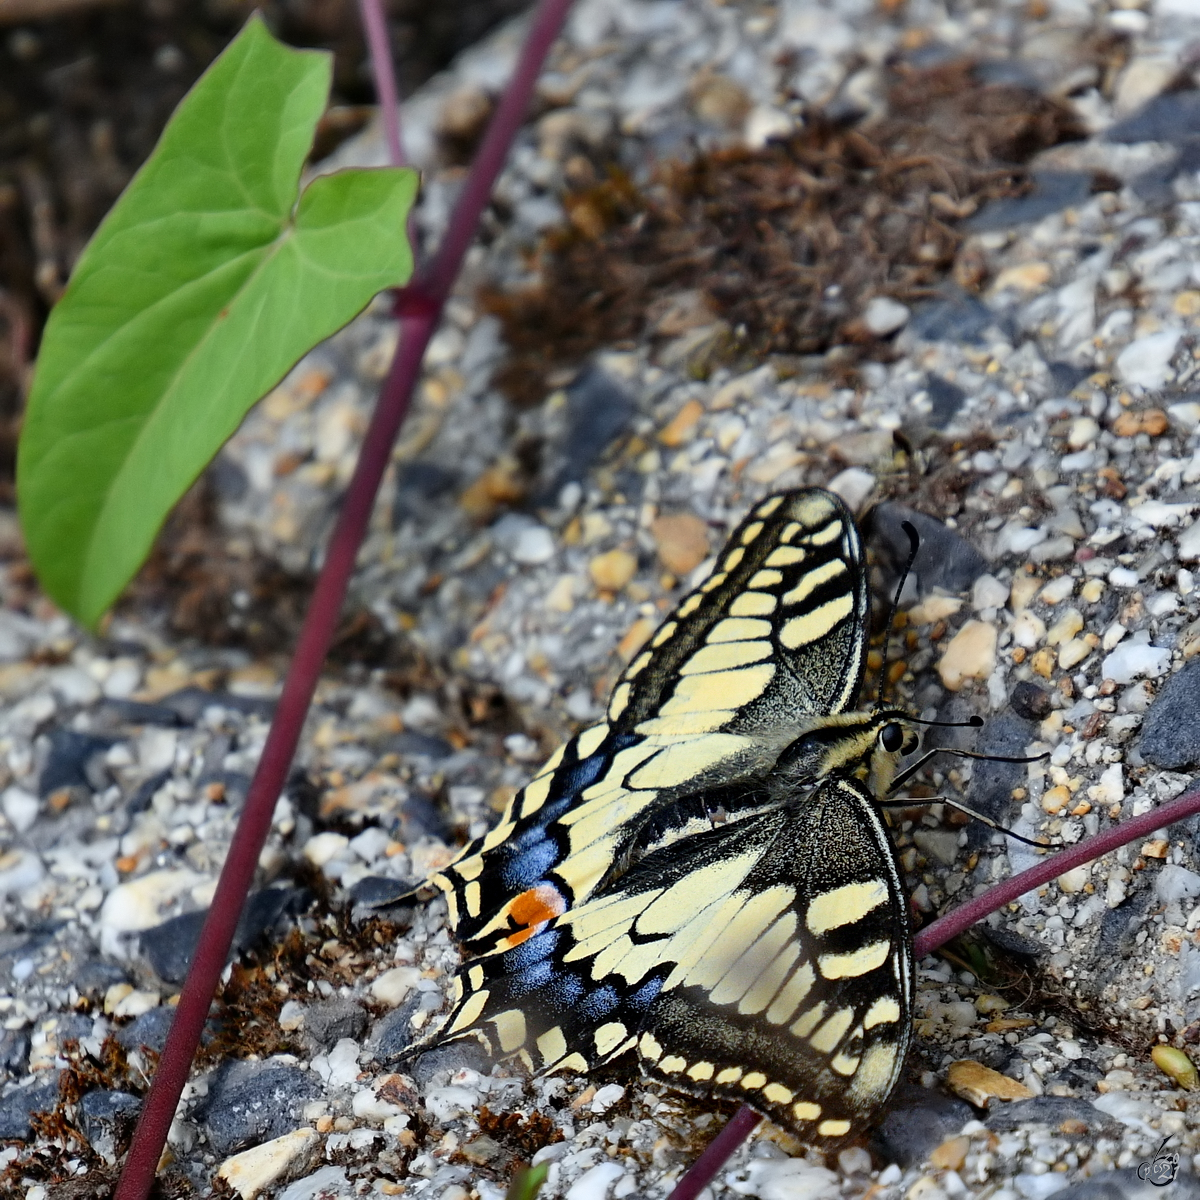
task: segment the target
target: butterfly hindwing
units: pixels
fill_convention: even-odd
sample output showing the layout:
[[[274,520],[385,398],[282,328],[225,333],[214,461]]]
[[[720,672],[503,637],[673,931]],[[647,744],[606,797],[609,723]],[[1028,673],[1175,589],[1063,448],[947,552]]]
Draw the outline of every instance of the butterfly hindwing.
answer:
[[[497,828],[471,844],[432,881],[448,895],[451,929],[473,954],[505,949],[531,935],[540,922],[587,898],[638,845],[641,829],[682,795],[766,772],[800,719],[843,712],[855,700],[864,668],[869,601],[860,536],[841,499],[819,488],[772,495],[755,507],[733,534],[709,578],[686,597],[626,670],[614,691],[607,722],[578,734],[512,801]]]
[[[441,1034],[445,1039],[480,1032],[498,1054],[523,1053],[534,1069],[585,1069],[635,1048],[646,1072],[684,1090],[742,1100],[807,1140],[837,1139],[871,1118],[888,1097],[901,1070],[909,1039],[913,971],[907,914],[894,851],[871,797],[855,779],[831,779],[782,805],[652,851],[584,903],[560,915],[516,948],[465,964],[458,975],[459,998]]]
[[[757,505],[732,533],[710,576],[683,600],[617,682],[609,707],[609,722],[618,730],[692,738],[718,729],[769,736],[801,715],[841,713],[855,702],[864,670],[869,599],[861,540],[851,514],[839,498],[821,488],[773,495]]]

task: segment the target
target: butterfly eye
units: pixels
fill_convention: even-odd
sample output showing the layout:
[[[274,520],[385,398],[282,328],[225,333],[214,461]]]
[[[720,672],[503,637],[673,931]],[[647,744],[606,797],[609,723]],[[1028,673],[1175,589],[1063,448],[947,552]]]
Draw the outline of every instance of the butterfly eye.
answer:
[[[881,746],[887,753],[896,753],[900,751],[904,744],[905,739],[903,730],[898,723],[890,723],[882,727],[879,736]]]

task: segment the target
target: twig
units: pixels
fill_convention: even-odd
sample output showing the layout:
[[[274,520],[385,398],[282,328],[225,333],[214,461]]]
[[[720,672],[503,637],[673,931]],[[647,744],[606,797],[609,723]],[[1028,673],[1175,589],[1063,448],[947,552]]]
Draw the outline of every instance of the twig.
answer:
[[[393,166],[405,166],[406,162],[400,128],[398,95],[386,22],[380,0],[359,0],[360,14],[370,54],[378,104],[380,109],[390,160]]]
[[[974,924],[1026,893],[1073,869],[1171,824],[1200,814],[1200,786],[1142,815],[1123,822],[1113,828],[1048,857],[1038,864],[997,885],[921,930],[914,939],[914,955],[918,960],[951,940]],[[744,1104],[676,1185],[667,1200],[694,1200],[762,1119]]]
[[[488,131],[435,259],[418,281],[402,292],[407,301],[395,358],[375,408],[304,622],[273,721],[214,895],[181,996],[115,1195],[115,1200],[146,1200],[233,937],[333,634],[376,494],[420,372],[423,356],[512,142],[519,129],[543,63],[566,18],[572,0],[541,0],[512,78]]]

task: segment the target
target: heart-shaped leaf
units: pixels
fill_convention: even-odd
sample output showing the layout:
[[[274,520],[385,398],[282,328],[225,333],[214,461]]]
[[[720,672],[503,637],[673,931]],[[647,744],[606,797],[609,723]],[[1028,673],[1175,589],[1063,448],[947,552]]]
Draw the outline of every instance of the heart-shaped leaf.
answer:
[[[45,591],[82,622],[94,625],[140,566],[167,514],[255,403],[311,348],[346,323],[380,291],[408,280],[413,264],[404,224],[418,185],[415,173],[404,169],[348,170],[317,178],[299,194],[299,177],[328,94],[331,70],[328,54],[285,48],[255,16],[182,101],[154,151],[86,247],[44,334],[18,453],[18,504],[28,550]]]

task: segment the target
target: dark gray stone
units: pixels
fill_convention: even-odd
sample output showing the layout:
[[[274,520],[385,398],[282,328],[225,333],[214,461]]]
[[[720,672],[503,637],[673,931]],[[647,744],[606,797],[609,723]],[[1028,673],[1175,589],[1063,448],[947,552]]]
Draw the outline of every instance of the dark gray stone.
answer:
[[[434,504],[448,493],[458,488],[459,474],[433,462],[415,461],[398,465],[392,512],[392,524],[397,527],[407,518],[420,518],[430,511]]]
[[[30,1136],[32,1117],[36,1114],[52,1112],[59,1100],[59,1080],[56,1072],[52,1079],[16,1090],[0,1099],[0,1140],[26,1139]]]
[[[405,1070],[418,1084],[422,1090],[426,1089],[435,1076],[441,1073],[451,1074],[464,1068],[486,1073],[490,1070],[492,1060],[486,1049],[473,1038],[464,1038],[429,1050],[417,1057]]]
[[[1049,950],[1045,945],[1003,925],[993,926],[985,922],[977,926],[987,940],[1007,954],[1034,959],[1049,955]]]
[[[72,973],[72,982],[81,996],[95,999],[101,997],[111,986],[128,981],[128,974],[117,965],[102,959],[91,959],[80,964]]]
[[[1152,204],[1172,203],[1175,199],[1173,182],[1179,175],[1195,173],[1200,167],[1200,138],[1193,137],[1180,143],[1177,153],[1171,159],[1138,175],[1131,183],[1132,190],[1142,199]]]
[[[997,320],[996,314],[978,299],[964,292],[929,301],[915,310],[908,324],[908,329],[912,335],[927,341],[947,341],[980,344],[984,331]]]
[[[120,722],[137,725],[154,725],[170,727],[182,726],[184,722],[177,711],[164,705],[136,701],[125,699],[105,699],[102,703],[103,710],[112,713]]]
[[[1069,363],[1060,361],[1054,361],[1046,363],[1051,383],[1057,393],[1068,394],[1091,373],[1090,369],[1075,366]]]
[[[1025,764],[983,759],[975,760],[967,800],[968,806],[1002,825],[1008,821],[1012,804],[1012,791],[1025,778],[1026,768]],[[1024,756],[1026,747],[1035,735],[1035,726],[1014,713],[1004,712],[985,724],[973,748],[974,753],[1012,758]],[[968,846],[976,849],[990,842],[993,830],[981,822],[973,822],[968,829]]]
[[[118,1029],[115,1035],[118,1042],[127,1050],[139,1050],[144,1047],[161,1054],[174,1016],[174,1007],[161,1006],[150,1010],[134,1019],[131,1023]]]
[[[217,706],[248,715],[257,715],[269,720],[273,715],[276,701],[270,698],[243,696],[225,692],[211,692],[195,686],[190,686],[162,698],[159,704],[176,712],[185,724],[194,724],[208,707]]]
[[[1037,220],[1070,207],[1076,207],[1086,202],[1092,194],[1093,180],[1090,173],[1074,172],[1043,171],[1033,173],[1034,188],[1023,196],[996,200],[989,203],[964,224],[973,232],[998,230]]]
[[[169,983],[180,983],[186,977],[208,909],[172,918],[140,934],[141,954],[160,978]],[[236,930],[232,952],[237,954],[250,947],[269,929],[273,928],[288,912],[293,911],[307,894],[303,889],[269,888],[253,894],[248,900]]]
[[[1120,1122],[1096,1109],[1089,1101],[1080,1098],[1043,1095],[1031,1099],[1004,1104],[989,1113],[984,1122],[988,1127],[999,1132],[1008,1132],[1025,1128],[1032,1123],[1043,1123],[1056,1128],[1067,1120],[1081,1121],[1086,1125],[1090,1136],[1121,1136],[1126,1129]]]
[[[114,739],[63,729],[50,730],[50,751],[39,780],[39,794],[44,797],[64,787],[80,786],[91,792],[108,787],[109,778],[101,757],[114,743]]]
[[[126,805],[127,811],[132,815],[146,810],[150,805],[154,796],[172,777],[172,772],[169,768],[155,774],[141,783],[130,797]]]
[[[1189,90],[1163,93],[1155,97],[1134,114],[1109,126],[1102,136],[1103,140],[1114,143],[1130,144],[1152,141],[1180,144],[1189,140],[1200,126],[1200,91]]]
[[[418,1036],[411,1024],[412,1018],[421,1007],[422,993],[414,991],[397,1007],[383,1017],[374,1025],[368,1045],[375,1061],[384,1065],[398,1062],[409,1052]]]
[[[132,1134],[142,1102],[137,1096],[122,1091],[106,1091],[88,1092],[79,1103],[79,1120],[85,1137],[94,1150],[110,1161],[124,1150]]]
[[[1176,1179],[1168,1185],[1157,1185],[1148,1179],[1144,1180],[1139,1178],[1135,1167],[1098,1174],[1087,1180],[1066,1187],[1054,1193],[1055,1200],[1161,1200],[1165,1197],[1171,1200],[1200,1200],[1200,1188],[1194,1175],[1181,1167]],[[1171,1149],[1169,1144],[1164,1153],[1171,1154]]]
[[[332,1048],[341,1038],[361,1039],[367,1028],[367,1015],[363,1008],[351,1000],[339,998],[312,1004],[304,1009],[304,1030],[315,1045],[323,1049]]]
[[[956,532],[935,518],[893,502],[888,502],[875,507],[871,517],[871,532],[878,547],[883,553],[893,573],[897,574],[907,560],[910,550],[910,542],[902,527],[904,521],[912,522],[916,529],[921,543],[911,573],[921,596],[929,595],[936,587],[951,592],[966,591],[987,568],[987,563],[975,548]]]
[[[931,405],[929,424],[938,429],[944,429],[957,413],[966,397],[966,392],[956,384],[935,373],[929,373],[926,378],[925,389],[929,397]]]
[[[17,1076],[23,1073],[30,1049],[30,1040],[28,1034],[20,1030],[4,1030],[0,1035],[0,1073]]]
[[[1200,659],[1194,659],[1169,678],[1146,714],[1137,748],[1146,761],[1162,768],[1176,770],[1200,764]]]
[[[440,760],[451,756],[454,752],[453,746],[442,738],[414,731],[404,730],[385,739],[381,748],[386,752],[391,752],[406,757],[423,757],[435,760]]]
[[[204,1124],[214,1152],[225,1156],[283,1135],[300,1126],[303,1106],[320,1095],[319,1081],[310,1073],[293,1066],[238,1062],[219,1069],[209,1085],[209,1093],[196,1115]]]
[[[1009,697],[1011,708],[1021,718],[1032,721],[1044,719],[1051,710],[1051,697],[1048,691],[1031,681],[1019,681],[1013,688]]]
[[[567,432],[562,451],[565,460],[551,485],[551,493],[556,495],[558,489],[569,481],[582,481],[590,468],[608,446],[626,427],[636,413],[636,404],[627,391],[602,369],[593,365],[584,369],[567,390]]]
[[[907,1167],[928,1157],[930,1152],[948,1138],[957,1134],[966,1123],[975,1117],[974,1110],[961,1100],[905,1082],[897,1091],[888,1112],[880,1123],[873,1140],[880,1154],[888,1161]]]

